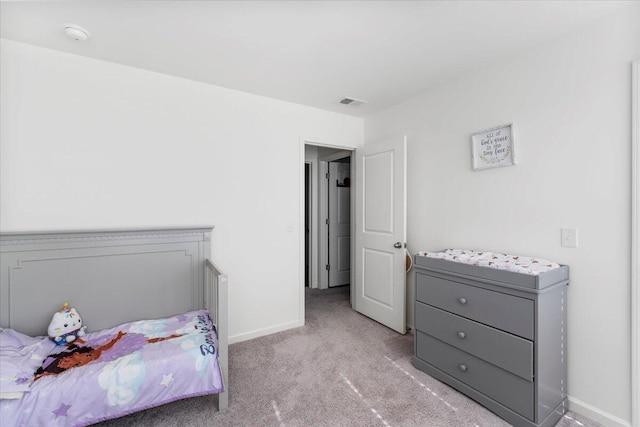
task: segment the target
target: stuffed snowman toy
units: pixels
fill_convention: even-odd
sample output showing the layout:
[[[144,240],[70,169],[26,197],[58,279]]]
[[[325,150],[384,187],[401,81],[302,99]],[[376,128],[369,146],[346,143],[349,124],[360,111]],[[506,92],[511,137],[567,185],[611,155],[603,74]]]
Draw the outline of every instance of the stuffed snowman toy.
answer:
[[[54,314],[48,328],[48,335],[57,345],[64,345],[72,342],[78,338],[84,336],[86,327],[82,325],[82,320],[75,308],[70,308],[68,303],[64,303],[62,309]]]

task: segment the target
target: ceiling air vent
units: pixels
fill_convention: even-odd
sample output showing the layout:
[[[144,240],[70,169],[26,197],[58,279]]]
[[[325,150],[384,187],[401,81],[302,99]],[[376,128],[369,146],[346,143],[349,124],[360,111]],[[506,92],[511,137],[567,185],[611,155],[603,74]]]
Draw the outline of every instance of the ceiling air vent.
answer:
[[[341,104],[348,105],[354,107],[367,103],[367,101],[360,100],[354,98],[346,97],[340,101]]]

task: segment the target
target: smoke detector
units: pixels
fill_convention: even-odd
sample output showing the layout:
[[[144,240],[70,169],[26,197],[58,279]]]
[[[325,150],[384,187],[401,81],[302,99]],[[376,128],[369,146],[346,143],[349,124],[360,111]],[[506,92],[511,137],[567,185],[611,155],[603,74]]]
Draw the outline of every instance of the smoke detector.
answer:
[[[367,101],[357,99],[350,97],[346,97],[338,102],[341,104],[346,105],[348,105],[354,107],[367,103]]]
[[[77,41],[85,41],[89,39],[90,33],[84,28],[80,26],[75,24],[70,24],[68,23],[63,25],[65,35]]]

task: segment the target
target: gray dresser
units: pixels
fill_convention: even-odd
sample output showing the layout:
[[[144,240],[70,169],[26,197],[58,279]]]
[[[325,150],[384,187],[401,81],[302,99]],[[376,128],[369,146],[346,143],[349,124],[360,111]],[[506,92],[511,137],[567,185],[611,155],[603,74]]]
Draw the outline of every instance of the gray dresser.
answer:
[[[416,255],[415,348],[414,366],[465,394],[515,426],[554,426],[567,410],[566,369],[566,315],[569,268],[565,266],[535,276]]]

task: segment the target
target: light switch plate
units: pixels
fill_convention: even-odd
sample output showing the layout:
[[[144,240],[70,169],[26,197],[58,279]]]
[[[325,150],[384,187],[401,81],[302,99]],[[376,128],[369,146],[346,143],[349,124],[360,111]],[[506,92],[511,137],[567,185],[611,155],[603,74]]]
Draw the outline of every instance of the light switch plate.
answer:
[[[563,228],[561,231],[561,247],[576,248],[578,247],[578,230],[576,229]]]

